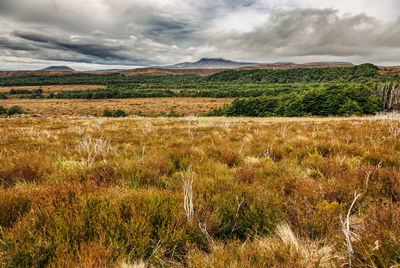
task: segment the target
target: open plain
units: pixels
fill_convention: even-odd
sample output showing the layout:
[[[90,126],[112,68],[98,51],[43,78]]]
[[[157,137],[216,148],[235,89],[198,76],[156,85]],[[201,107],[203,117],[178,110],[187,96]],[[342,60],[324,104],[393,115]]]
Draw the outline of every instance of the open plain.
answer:
[[[110,266],[133,267],[153,266],[194,267],[265,267],[277,265],[296,267],[334,267],[346,265],[351,261],[354,266],[389,267],[399,263],[400,193],[400,122],[397,116],[374,116],[370,117],[326,118],[126,118],[118,119],[96,118],[0,118],[0,227],[0,265],[7,267],[54,267],[103,267]],[[341,221],[348,221],[353,253],[349,255],[345,233]]]
[[[43,116],[102,116],[104,109],[114,110],[121,109],[132,115],[142,114],[152,116],[162,113],[167,113],[172,110],[180,114],[191,115],[197,115],[223,106],[223,105],[231,103],[233,99],[229,98],[141,98],[119,99],[100,99],[96,100],[78,99],[11,99],[0,100],[0,105],[6,108],[16,105],[20,106],[23,110],[33,114],[39,114]]]

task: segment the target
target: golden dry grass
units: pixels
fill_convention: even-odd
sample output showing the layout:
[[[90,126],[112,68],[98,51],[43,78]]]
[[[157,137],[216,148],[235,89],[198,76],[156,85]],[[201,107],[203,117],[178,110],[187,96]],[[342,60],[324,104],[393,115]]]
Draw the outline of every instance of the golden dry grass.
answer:
[[[341,230],[340,216],[345,217],[354,197],[354,190],[361,194],[349,216],[350,222],[353,267],[397,267],[400,261],[400,117],[377,116],[341,118],[96,118],[0,118],[0,267],[135,267],[140,266],[195,267],[347,267],[349,262],[344,235]],[[193,171],[192,197],[194,213],[190,223],[184,209],[184,176],[190,176],[189,170]]]
[[[394,66],[392,67],[380,67],[380,73],[384,74],[395,75],[400,75],[400,66]]]
[[[114,110],[121,109],[131,115],[141,113],[152,116],[164,112],[168,112],[172,109],[180,114],[191,115],[197,115],[222,106],[231,103],[234,99],[216,98],[134,98],[130,99],[101,99],[97,100],[75,99],[12,99],[0,100],[0,105],[6,108],[16,105],[20,106],[23,110],[35,114],[39,114],[45,116],[58,116],[67,115],[76,116],[101,115],[105,109]]]

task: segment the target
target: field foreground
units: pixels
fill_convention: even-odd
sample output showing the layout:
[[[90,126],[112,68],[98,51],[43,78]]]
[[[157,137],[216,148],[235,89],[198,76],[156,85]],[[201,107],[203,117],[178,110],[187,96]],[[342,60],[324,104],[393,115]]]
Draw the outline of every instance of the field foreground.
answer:
[[[219,267],[266,267],[270,266],[321,267],[349,266],[351,260],[353,267],[390,267],[400,263],[400,120],[382,117],[348,118],[186,118],[126,118],[122,119],[86,118],[0,118],[0,266],[13,267],[52,266],[73,267],[114,266],[128,267],[159,266]],[[342,229],[341,219],[346,224],[348,211],[355,197],[355,193],[360,194],[349,214],[349,230],[346,236]]]

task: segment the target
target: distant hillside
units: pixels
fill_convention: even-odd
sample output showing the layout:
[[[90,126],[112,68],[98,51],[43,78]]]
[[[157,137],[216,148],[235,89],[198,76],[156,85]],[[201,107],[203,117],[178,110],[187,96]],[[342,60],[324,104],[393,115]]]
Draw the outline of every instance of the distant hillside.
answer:
[[[85,72],[116,72],[126,70],[130,70],[128,69],[100,69],[98,70],[88,70]]]
[[[216,69],[208,68],[184,69],[161,68],[156,68],[154,67],[152,68],[140,68],[132,69],[128,70],[118,71],[118,73],[126,75],[173,75],[192,74],[196,74],[204,76],[210,75],[219,72],[223,71],[231,68],[214,68]],[[103,72],[99,72],[97,73],[101,73]],[[104,72],[102,73],[106,73],[108,72]]]
[[[318,68],[339,67],[348,67],[355,66],[351,63],[343,62],[311,62],[307,63],[300,64],[292,63],[283,63],[263,64],[251,66],[246,66],[238,68],[238,69],[243,70],[264,69],[271,69],[275,70],[284,69],[308,68]]]
[[[50,66],[41,70],[46,71],[73,71],[75,70],[67,66]]]
[[[349,62],[322,62],[328,64],[329,64],[333,65],[331,64],[336,65],[353,65],[353,63]]]
[[[243,62],[237,62],[220,58],[203,58],[198,61],[194,62],[187,62],[175,64],[176,65],[163,66],[163,68],[174,69],[214,69],[221,68],[225,69],[232,68],[236,68],[246,66],[253,66],[258,65],[261,63]]]

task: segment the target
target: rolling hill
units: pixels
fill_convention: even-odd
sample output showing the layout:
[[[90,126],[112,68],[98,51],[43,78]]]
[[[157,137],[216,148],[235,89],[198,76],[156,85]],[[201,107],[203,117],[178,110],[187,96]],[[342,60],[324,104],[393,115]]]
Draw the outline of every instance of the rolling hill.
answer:
[[[198,61],[194,62],[185,62],[167,66],[163,66],[163,68],[172,69],[214,69],[221,68],[225,69],[232,68],[236,68],[246,66],[253,66],[258,65],[261,63],[243,62],[239,62],[228,60],[221,58],[203,58]]]
[[[73,71],[75,70],[67,66],[50,66],[48,67],[40,70],[45,71]]]

